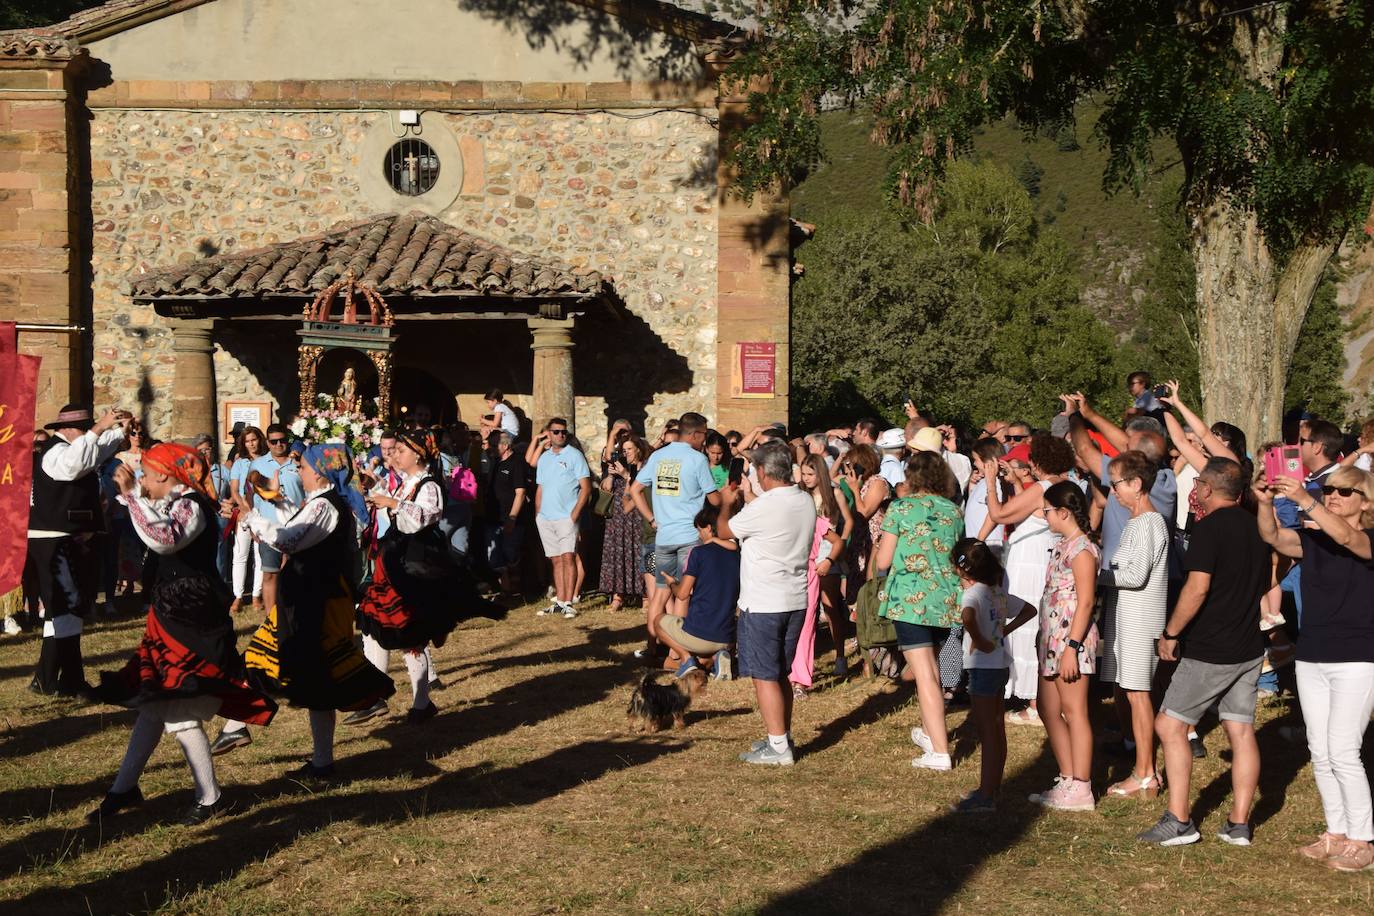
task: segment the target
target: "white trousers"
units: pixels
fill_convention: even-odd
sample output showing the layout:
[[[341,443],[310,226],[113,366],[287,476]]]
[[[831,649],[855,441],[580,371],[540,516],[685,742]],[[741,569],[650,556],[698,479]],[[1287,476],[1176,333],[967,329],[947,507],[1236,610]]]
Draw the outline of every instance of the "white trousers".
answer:
[[[236,527],[234,534],[232,565],[233,588],[234,598],[243,597],[246,583],[248,565],[251,556],[254,571],[253,576],[252,597],[261,597],[263,576],[261,564],[256,554],[256,546],[249,529],[241,524]]]
[[[1315,663],[1298,661],[1296,665],[1296,680],[1304,719],[1314,775],[1324,810],[1328,832],[1344,835],[1353,840],[1374,841],[1374,809],[1369,781],[1361,759],[1362,740],[1374,709],[1374,663]]]

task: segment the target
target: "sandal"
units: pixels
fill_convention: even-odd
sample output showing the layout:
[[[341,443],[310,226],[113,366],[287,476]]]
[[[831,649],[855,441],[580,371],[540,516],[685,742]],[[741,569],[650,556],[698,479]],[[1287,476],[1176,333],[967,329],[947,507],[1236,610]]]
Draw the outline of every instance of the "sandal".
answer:
[[[1144,777],[1139,777],[1132,771],[1131,775],[1108,788],[1106,794],[1115,797],[1143,797],[1152,799],[1157,797],[1162,786],[1162,780],[1157,772]]]
[[[1024,726],[1030,726],[1043,727],[1043,723],[1036,709],[1028,707],[1024,710],[1006,713],[1005,720],[1008,724]]]

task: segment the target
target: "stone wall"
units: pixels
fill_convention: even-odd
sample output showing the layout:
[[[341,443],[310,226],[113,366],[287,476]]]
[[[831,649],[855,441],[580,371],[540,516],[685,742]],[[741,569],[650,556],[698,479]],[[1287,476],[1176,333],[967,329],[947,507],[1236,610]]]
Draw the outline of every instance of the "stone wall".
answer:
[[[624,112],[451,112],[442,117],[466,152],[477,155],[483,177],[440,215],[448,222],[536,257],[550,256],[604,273],[623,301],[618,307],[579,320],[576,355],[578,432],[590,442],[605,429],[608,413],[645,416],[651,430],[688,408],[712,412],[716,396],[717,131],[708,119],[695,113],[637,110]],[[168,430],[173,362],[168,324],[148,307],[133,305],[120,288],[134,274],[197,257],[273,244],[377,213],[359,185],[363,170],[380,170],[380,162],[358,161],[364,139],[388,113],[333,111],[167,111],[93,107],[91,126],[95,401],[141,407],[155,434]],[[257,335],[231,332],[218,336],[215,360],[219,398],[273,399],[289,411],[295,406],[276,351],[293,346],[291,322],[279,322],[266,346]],[[487,353],[482,346],[482,322],[453,322],[452,344],[429,370],[442,379],[453,362],[494,362],[491,384],[504,384],[494,367],[515,360],[528,378],[529,349]],[[263,312],[258,303],[245,303],[245,311]]]

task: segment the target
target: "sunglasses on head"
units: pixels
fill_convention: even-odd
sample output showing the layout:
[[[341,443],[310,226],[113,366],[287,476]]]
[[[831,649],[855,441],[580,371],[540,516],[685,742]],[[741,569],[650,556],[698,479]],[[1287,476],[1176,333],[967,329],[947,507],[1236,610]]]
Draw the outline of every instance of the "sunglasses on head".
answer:
[[[1359,488],[1327,485],[1323,485],[1321,490],[1324,495],[1338,494],[1343,497],[1350,497],[1357,494],[1363,495]]]

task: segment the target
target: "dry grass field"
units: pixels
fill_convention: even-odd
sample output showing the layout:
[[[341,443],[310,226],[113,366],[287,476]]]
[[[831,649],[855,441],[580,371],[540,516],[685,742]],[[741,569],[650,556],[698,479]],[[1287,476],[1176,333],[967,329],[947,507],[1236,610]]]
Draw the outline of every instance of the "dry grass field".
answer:
[[[190,801],[190,778],[174,740],[164,738],[141,784],[148,804],[99,830],[83,824],[119,765],[132,715],[124,710],[40,699],[25,691],[37,646],[33,635],[0,640],[0,912],[22,914],[160,912],[229,913],[555,913],[568,911],[680,913],[1374,913],[1374,872],[1342,876],[1298,858],[1292,849],[1321,830],[1321,812],[1303,750],[1278,737],[1287,706],[1265,707],[1260,738],[1265,764],[1254,848],[1232,848],[1213,839],[1229,795],[1221,731],[1210,732],[1195,783],[1205,842],[1169,851],[1141,846],[1132,836],[1155,821],[1160,804],[1108,801],[1092,814],[1052,814],[1024,801],[1055,772],[1039,729],[1013,729],[1004,805],[996,816],[954,816],[945,806],[977,778],[972,735],[958,728],[955,771],[943,774],[912,770],[908,729],[918,720],[909,689],[860,678],[829,682],[796,707],[798,765],[790,769],[748,768],[734,758],[761,730],[747,683],[713,684],[692,708],[686,731],[640,736],[627,731],[624,711],[637,670],[628,653],[639,644],[639,612],[593,609],[574,621],[535,619],[532,607],[515,610],[507,621],[469,623],[435,656],[445,687],[435,697],[442,714],[422,727],[407,726],[400,715],[371,729],[339,730],[339,783],[326,787],[299,784],[286,775],[309,751],[305,715],[288,708],[246,748],[220,760],[219,776],[234,810],[197,828],[167,825]],[[93,626],[85,639],[89,673],[119,665],[141,632],[141,620],[131,616]],[[398,659],[393,670],[401,693],[409,693]],[[1098,765],[1098,791],[1113,773]]]

